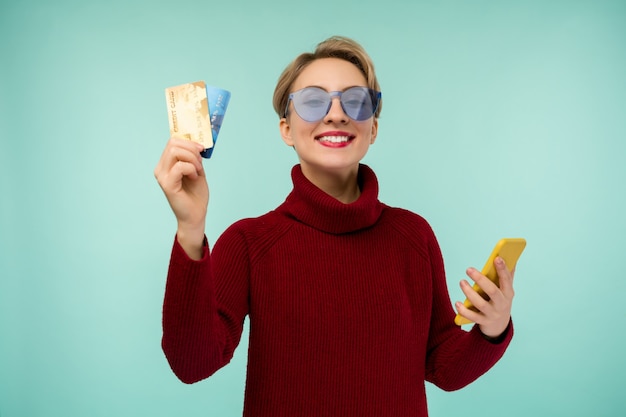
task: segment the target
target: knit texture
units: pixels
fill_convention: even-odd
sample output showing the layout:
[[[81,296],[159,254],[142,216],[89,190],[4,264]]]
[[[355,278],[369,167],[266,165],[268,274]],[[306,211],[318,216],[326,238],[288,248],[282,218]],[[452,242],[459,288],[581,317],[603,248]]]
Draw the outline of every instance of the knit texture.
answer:
[[[456,326],[445,279],[443,262],[436,239],[428,223],[420,216],[405,210],[387,206],[378,201],[378,184],[373,170],[362,164],[359,171],[360,198],[352,204],[343,204],[317,188],[304,177],[299,166],[292,169],[293,190],[280,207],[260,217],[236,222],[223,233],[210,252],[207,244],[201,261],[190,260],[176,240],[172,251],[164,301],[162,346],[172,369],[183,382],[192,383],[207,378],[230,361],[241,337],[245,316],[250,318],[250,332],[244,412],[245,417],[365,417],[426,417],[427,409],[424,381],[429,381],[445,390],[455,390],[469,384],[493,366],[503,354],[513,335],[512,323],[499,343],[488,342],[475,326],[469,333]]]

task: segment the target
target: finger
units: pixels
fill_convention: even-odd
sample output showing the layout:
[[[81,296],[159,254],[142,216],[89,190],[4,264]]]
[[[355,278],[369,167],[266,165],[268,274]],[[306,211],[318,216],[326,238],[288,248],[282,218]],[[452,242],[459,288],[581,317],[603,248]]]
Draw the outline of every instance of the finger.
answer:
[[[182,161],[177,161],[168,173],[157,178],[162,188],[167,193],[180,191],[183,186],[183,179],[186,177],[192,180],[198,179],[199,175],[194,164]]]
[[[173,174],[178,177],[182,178],[187,177],[193,180],[199,177],[199,173],[196,164],[179,160],[175,165],[172,170]]]
[[[478,324],[482,324],[484,317],[480,312],[474,311],[465,306],[462,302],[456,301],[455,306],[459,315],[473,322]]]
[[[512,283],[512,278],[511,274],[506,267],[502,258],[498,257],[494,260],[494,265],[496,268],[496,272],[498,275],[498,285],[485,276],[476,271],[470,275],[475,281],[477,284],[488,297],[493,300],[499,300],[503,297],[508,298],[512,298],[514,294]]]
[[[490,297],[498,291],[498,286],[492,281],[484,275],[479,271],[474,268],[467,268],[466,273],[475,283],[480,289],[478,291],[483,293]]]
[[[171,170],[174,165],[179,161],[191,163],[196,167],[196,171],[201,172],[203,169],[201,156],[196,147],[191,147],[184,143],[185,146],[178,146],[176,143],[175,145],[168,147],[166,153],[163,157],[164,163],[164,168],[167,170]]]
[[[176,137],[171,137],[167,145],[169,147],[185,149],[189,151],[200,159],[201,159],[200,153],[205,149],[202,145],[187,139],[183,139]]]
[[[482,295],[478,293],[474,287],[466,280],[462,280],[460,283],[461,289],[469,302],[478,310],[484,313],[485,311],[489,309],[489,300],[485,300]]]
[[[164,149],[155,169],[155,176],[157,177],[165,175],[169,172],[175,163],[182,158],[184,159],[184,149],[189,148],[183,141],[176,139],[170,139]],[[188,160],[190,155],[194,153],[189,149],[188,149],[189,154],[187,156]]]
[[[186,149],[195,154],[199,154],[204,148],[203,146],[197,143],[187,139],[179,138],[181,137],[172,136],[168,141],[164,150],[164,154],[169,148],[179,148]]]
[[[500,289],[504,294],[509,295],[513,295],[513,272],[509,271],[506,265],[504,260],[500,257],[496,257],[494,261],[494,265],[499,278]]]
[[[204,150],[204,146],[196,142],[194,142],[190,140],[173,137],[172,139],[182,147],[189,149],[196,154],[198,154]]]
[[[204,150],[204,146],[198,143],[185,138],[178,136],[174,135],[170,137],[170,142],[176,144],[179,146],[187,147],[191,148],[196,149],[200,152]]]
[[[181,159],[170,160],[167,157],[168,161],[161,160],[155,169],[154,174],[158,182],[164,190],[178,190],[183,177],[186,176],[191,179],[195,179],[200,176],[204,175],[203,167],[201,163],[194,160],[188,161]]]

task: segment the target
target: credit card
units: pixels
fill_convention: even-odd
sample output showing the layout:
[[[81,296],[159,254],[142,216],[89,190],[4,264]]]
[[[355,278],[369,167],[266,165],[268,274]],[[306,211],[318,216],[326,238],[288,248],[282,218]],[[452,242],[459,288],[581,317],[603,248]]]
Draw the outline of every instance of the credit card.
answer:
[[[171,136],[187,139],[200,144],[204,146],[205,150],[213,147],[214,143],[208,104],[206,85],[204,81],[198,81],[165,89],[168,111],[169,127]]]
[[[204,150],[201,155],[206,158],[210,158],[215,148],[218,136],[231,95],[230,91],[211,86],[206,87],[207,92],[211,126],[212,130],[213,147]]]

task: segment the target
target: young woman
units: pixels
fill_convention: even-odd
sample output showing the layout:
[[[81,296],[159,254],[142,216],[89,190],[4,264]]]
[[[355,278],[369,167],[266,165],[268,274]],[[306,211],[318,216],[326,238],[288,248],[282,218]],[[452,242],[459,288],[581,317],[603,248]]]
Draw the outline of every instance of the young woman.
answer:
[[[428,223],[417,214],[379,202],[377,180],[373,170],[360,162],[376,138],[382,98],[371,60],[359,44],[347,38],[333,37],[319,44],[315,52],[300,55],[283,72],[274,93],[274,107],[280,118],[279,129],[284,142],[295,149],[300,163],[292,168],[293,190],[277,209],[257,218],[240,220],[227,229],[210,250],[204,232],[209,192],[197,144],[171,138],[154,172],[177,218],[178,227],[170,261],[163,311],[163,349],[175,374],[187,384],[207,378],[229,362],[240,340],[245,316],[250,318],[250,333],[244,417],[353,416],[428,416],[424,381],[429,381],[445,390],[455,390],[469,384],[493,366],[506,350],[513,333],[510,315],[513,292],[513,275],[499,259],[495,262],[501,283],[499,288],[471,267],[467,275],[484,289],[491,299],[485,302],[466,281],[460,282],[464,293],[480,311],[470,311],[457,302],[457,312],[478,324],[467,332],[456,326],[445,279],[443,260],[435,237]]]

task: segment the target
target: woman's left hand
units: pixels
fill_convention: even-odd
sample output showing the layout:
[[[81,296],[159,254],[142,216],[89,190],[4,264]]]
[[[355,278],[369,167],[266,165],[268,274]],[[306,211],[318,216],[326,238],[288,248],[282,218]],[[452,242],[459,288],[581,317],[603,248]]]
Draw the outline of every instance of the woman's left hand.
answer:
[[[483,299],[481,295],[473,289],[471,284],[467,280],[462,280],[460,284],[463,292],[467,298],[479,312],[473,311],[464,306],[462,302],[456,302],[456,307],[459,314],[474,322],[479,325],[482,333],[489,338],[497,338],[505,331],[510,321],[512,302],[514,295],[513,283],[514,275],[514,271],[509,271],[502,258],[498,257],[493,261],[499,278],[499,287],[494,283],[474,268],[468,268],[466,272],[469,277],[486,293],[489,298],[488,300]]]

